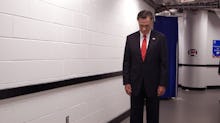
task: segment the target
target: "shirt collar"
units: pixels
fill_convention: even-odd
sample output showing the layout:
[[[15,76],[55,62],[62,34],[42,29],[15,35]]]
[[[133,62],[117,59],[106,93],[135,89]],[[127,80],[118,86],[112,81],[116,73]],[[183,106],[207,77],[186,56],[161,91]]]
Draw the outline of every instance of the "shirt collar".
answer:
[[[141,39],[143,37],[143,33],[140,31],[139,30],[140,34]],[[151,33],[151,29],[147,35],[147,39],[150,35]]]

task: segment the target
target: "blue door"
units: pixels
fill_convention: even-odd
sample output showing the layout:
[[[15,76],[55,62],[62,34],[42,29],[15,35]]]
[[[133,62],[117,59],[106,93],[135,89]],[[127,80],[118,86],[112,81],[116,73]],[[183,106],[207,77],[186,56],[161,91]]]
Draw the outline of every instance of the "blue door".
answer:
[[[169,61],[169,82],[165,95],[160,98],[167,98],[176,97],[177,90],[176,81],[176,52],[178,37],[178,18],[176,17],[172,17],[156,16],[156,20],[154,25],[154,29],[165,34],[167,40]]]

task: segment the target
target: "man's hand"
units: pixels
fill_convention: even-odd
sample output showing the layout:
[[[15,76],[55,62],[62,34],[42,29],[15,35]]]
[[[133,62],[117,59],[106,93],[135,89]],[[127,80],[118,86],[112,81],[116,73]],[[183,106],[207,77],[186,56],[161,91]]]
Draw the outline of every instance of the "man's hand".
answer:
[[[165,95],[164,94],[166,90],[164,86],[159,86],[157,90],[158,97],[159,96]]]
[[[126,84],[125,86],[125,90],[128,95],[131,95],[132,91],[131,85],[130,84]]]

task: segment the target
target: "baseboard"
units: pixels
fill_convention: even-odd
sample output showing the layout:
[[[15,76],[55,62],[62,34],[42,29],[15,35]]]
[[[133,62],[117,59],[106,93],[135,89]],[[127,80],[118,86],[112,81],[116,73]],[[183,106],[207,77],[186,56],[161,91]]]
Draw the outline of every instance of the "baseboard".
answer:
[[[130,116],[130,110],[127,111],[123,113],[117,117],[108,122],[109,123],[120,123],[121,122]]]
[[[200,90],[213,89],[220,89],[220,86],[219,85],[213,86],[208,86],[204,88],[200,88],[190,87],[183,86],[179,84],[178,87],[179,87],[185,90],[187,89],[192,90]]]
[[[207,89],[220,89],[220,86],[207,86]]]
[[[190,87],[179,85],[177,86],[185,90],[191,90],[202,91],[207,89],[205,88],[201,88],[197,87],[199,88],[194,87]]]

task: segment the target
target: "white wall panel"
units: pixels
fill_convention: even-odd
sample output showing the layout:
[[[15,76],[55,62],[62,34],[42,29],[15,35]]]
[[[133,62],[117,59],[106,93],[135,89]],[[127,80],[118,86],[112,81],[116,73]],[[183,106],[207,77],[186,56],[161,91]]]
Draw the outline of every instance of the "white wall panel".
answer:
[[[51,5],[43,2],[42,0],[30,0],[30,11],[29,9],[30,17],[32,18],[46,21],[50,21],[54,22],[55,18],[56,10],[57,7]]]
[[[77,1],[73,0],[61,0],[63,1],[57,0],[42,0],[40,1],[46,2],[53,5],[63,8],[68,9],[74,11],[80,12],[83,4],[84,6],[85,4],[81,2],[86,1],[91,1],[89,0],[81,0]]]
[[[122,69],[120,65],[122,64],[122,59],[95,59],[91,60],[85,59],[79,59],[77,60],[68,60],[64,62],[64,75],[68,77],[69,78],[74,77],[78,77],[94,75],[98,74],[109,73],[119,71]]]
[[[0,54],[1,56],[0,60],[4,61],[25,60],[56,60],[69,59],[84,58],[88,58],[88,45],[86,44],[77,44],[58,42],[43,41],[26,39],[5,38],[0,38],[0,43],[1,41],[2,45],[0,45]],[[89,58],[94,58],[95,54],[93,51],[94,55],[93,56]],[[109,58],[109,56],[106,57]]]
[[[88,58],[88,45],[86,44],[65,44],[61,47],[63,48],[62,53],[63,57],[66,59],[81,58]]]
[[[33,18],[41,20],[48,21],[54,23],[56,23],[64,25],[76,27],[81,28],[86,28],[87,26],[87,20],[88,20],[86,15],[77,12],[80,12],[78,11],[74,11],[70,9],[67,9],[61,6],[57,6],[57,5],[44,0],[32,0],[31,4],[30,5],[30,17]],[[76,3],[78,3],[74,1],[70,1],[69,4],[70,5]],[[67,1],[61,1],[65,3],[69,2]],[[57,4],[61,3],[58,1],[58,2],[56,0]]]
[[[16,84],[13,86],[19,86],[15,83],[25,83],[26,85],[33,84],[37,83],[42,82],[43,79],[60,77],[63,76],[63,68],[62,63],[61,61],[47,60],[31,61],[1,61],[0,63],[0,67],[1,71],[0,72],[1,76],[0,81],[0,85],[9,83],[9,85],[14,84],[12,83]],[[1,90],[3,88],[5,88],[0,86]]]
[[[119,36],[117,36],[101,33],[94,32],[90,31],[92,32],[88,32],[86,33],[90,33],[90,37],[87,39],[84,40],[89,40],[88,44],[89,42],[89,44],[93,44],[105,46],[119,47],[124,48],[124,44],[122,42],[126,39]]]
[[[54,59],[57,57],[53,58],[53,50],[58,50],[53,48],[57,46],[57,43],[53,43],[44,41],[32,40],[24,39],[6,38],[0,38],[1,45],[0,46],[0,60],[5,61],[24,60],[40,60],[44,59],[45,60],[50,59]],[[61,59],[61,56],[60,57]]]
[[[184,86],[188,87],[201,88],[206,88],[208,86],[219,86],[220,82],[219,84],[220,78],[218,72],[218,68],[214,67],[213,68],[203,67],[180,67],[179,70],[179,83]]]
[[[219,86],[220,84],[220,75],[218,73],[218,68],[216,67],[212,67],[214,68],[206,68],[203,72],[203,74],[201,78],[203,79],[205,85],[208,86]]]
[[[14,17],[14,27],[13,29],[14,33],[14,37],[21,38],[35,39],[42,40],[59,41],[63,41],[63,31],[61,26],[59,25],[46,22],[35,20],[24,18],[18,17]]]
[[[30,0],[21,0],[17,1],[13,0],[0,0],[0,11],[1,13],[5,13],[21,16],[28,16],[29,14]]]
[[[12,16],[4,14],[0,14],[0,28],[1,26],[0,32],[0,36],[7,37],[11,37],[13,33],[13,25]]]
[[[188,87],[199,88],[204,88],[207,86],[203,83],[207,81],[204,79],[203,78],[203,71],[207,69],[206,68],[200,67],[180,67],[179,70],[179,83],[184,86]]]
[[[63,27],[63,38],[64,42],[75,43],[87,43],[85,39],[84,41],[82,38],[82,36],[85,31],[81,29],[69,27]],[[88,35],[84,35],[85,37]]]
[[[119,53],[118,52],[120,48],[119,48],[104,46],[89,45],[88,49],[89,53],[89,58],[119,58],[123,56]]]
[[[91,65],[91,63],[90,63],[84,59],[80,59],[76,60],[68,60],[64,61],[64,75],[68,77],[69,78],[77,77],[88,76],[89,74],[88,75],[89,71],[89,65]]]

